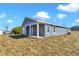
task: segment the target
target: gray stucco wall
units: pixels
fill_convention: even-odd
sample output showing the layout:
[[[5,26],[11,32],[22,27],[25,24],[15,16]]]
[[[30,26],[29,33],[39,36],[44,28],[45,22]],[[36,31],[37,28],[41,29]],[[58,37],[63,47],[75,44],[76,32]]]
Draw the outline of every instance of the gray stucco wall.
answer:
[[[60,35],[67,34],[67,29],[66,28],[56,27],[55,28],[55,35]]]
[[[54,26],[49,25],[46,25],[45,26],[45,37],[53,36],[57,35],[61,35],[69,33],[67,32],[70,31],[70,29],[58,27],[55,27],[55,33],[54,30]],[[48,30],[48,26],[49,26],[49,33]],[[68,30],[69,31],[67,31],[67,30]]]
[[[46,25],[45,26],[45,37],[47,37],[51,36],[51,26],[50,25]],[[48,26],[49,26],[49,33],[48,30]]]
[[[22,29],[22,34],[25,35],[26,35],[26,29],[25,25]]]

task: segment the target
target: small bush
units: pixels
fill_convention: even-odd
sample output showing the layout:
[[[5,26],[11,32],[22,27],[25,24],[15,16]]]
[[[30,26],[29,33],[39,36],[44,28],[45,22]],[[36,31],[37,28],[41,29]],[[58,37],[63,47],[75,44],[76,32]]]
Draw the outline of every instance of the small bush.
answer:
[[[12,29],[12,33],[17,34],[21,34],[22,30],[22,28],[18,26],[19,27],[16,27]]]

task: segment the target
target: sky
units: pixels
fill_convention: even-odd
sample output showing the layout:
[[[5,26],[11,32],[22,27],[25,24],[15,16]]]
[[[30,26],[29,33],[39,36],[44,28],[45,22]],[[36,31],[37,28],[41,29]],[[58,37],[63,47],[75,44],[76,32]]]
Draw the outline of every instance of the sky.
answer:
[[[9,27],[9,31],[10,30],[15,27],[17,26],[21,26],[24,20],[24,19],[26,16],[32,18],[38,18],[40,20],[48,22],[54,24],[65,26],[70,27],[75,26],[79,26],[79,4],[78,3],[74,4],[76,3],[34,3],[36,4],[32,3],[0,3],[0,29],[5,30],[5,28],[7,25],[8,23]]]

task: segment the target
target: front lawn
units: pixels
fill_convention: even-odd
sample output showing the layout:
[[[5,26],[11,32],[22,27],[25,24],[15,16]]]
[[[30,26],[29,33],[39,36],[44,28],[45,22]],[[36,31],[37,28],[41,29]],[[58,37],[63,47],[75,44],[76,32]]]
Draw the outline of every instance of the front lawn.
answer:
[[[5,55],[11,56],[9,55],[16,56],[14,55],[21,56],[23,55],[24,56],[30,55],[30,56],[34,55],[41,56],[39,55],[44,56],[49,56],[47,55],[52,56],[50,55],[55,56],[53,55],[57,56],[62,55],[60,56],[65,55],[67,56],[68,54],[68,56],[73,55],[79,55],[79,32],[78,31],[76,32],[77,31],[73,32],[72,31],[71,35],[56,36],[52,37],[54,36],[46,38],[44,38],[36,39],[38,38],[25,37],[21,36],[23,37],[18,36],[18,39],[17,36],[11,37],[13,36],[4,35],[0,35],[0,55],[6,56]]]

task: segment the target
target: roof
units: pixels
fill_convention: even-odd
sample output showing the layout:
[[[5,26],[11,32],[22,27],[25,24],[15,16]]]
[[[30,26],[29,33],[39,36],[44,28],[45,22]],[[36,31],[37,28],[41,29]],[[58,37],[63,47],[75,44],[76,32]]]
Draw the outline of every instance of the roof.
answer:
[[[42,23],[43,24],[47,24],[53,26],[64,28],[69,28],[67,27],[55,24],[47,23],[49,22],[42,21],[38,19],[33,18],[25,17],[23,23],[22,24],[22,28],[23,26],[26,22],[26,20],[32,20],[36,22]]]

